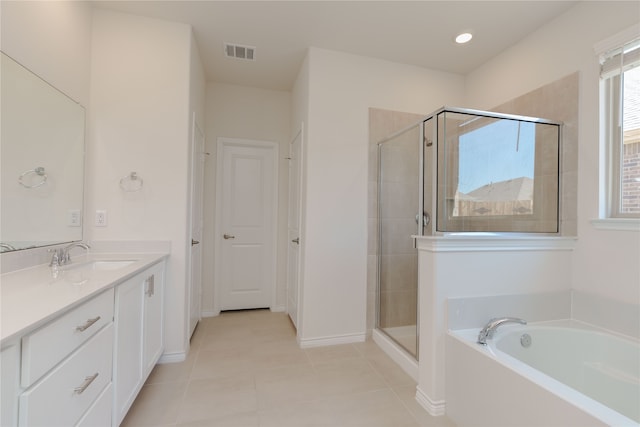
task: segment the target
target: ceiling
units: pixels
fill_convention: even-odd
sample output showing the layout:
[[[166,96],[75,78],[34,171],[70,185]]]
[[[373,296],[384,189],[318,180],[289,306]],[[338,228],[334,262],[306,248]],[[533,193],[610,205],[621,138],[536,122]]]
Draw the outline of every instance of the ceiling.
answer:
[[[312,46],[465,75],[573,6],[575,1],[292,1],[161,1],[147,0],[143,1],[94,1],[94,7],[102,8],[189,24],[193,27],[195,37],[206,72],[206,80],[276,90],[290,90],[295,79],[308,47]],[[255,61],[225,58],[223,45],[226,42],[256,47]],[[474,39],[466,45],[456,45],[453,41],[454,36],[461,31],[473,31]]]

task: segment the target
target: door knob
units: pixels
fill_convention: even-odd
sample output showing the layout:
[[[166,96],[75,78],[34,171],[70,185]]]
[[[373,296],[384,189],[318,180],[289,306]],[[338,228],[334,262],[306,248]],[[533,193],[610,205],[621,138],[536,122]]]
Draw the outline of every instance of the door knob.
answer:
[[[299,244],[299,239],[300,241],[299,237],[297,238],[296,238],[290,241],[293,243]]]
[[[233,239],[236,237],[233,235],[225,234],[223,235],[224,239]]]
[[[196,240],[192,239],[191,241],[191,245],[193,246],[199,244],[200,242]]]

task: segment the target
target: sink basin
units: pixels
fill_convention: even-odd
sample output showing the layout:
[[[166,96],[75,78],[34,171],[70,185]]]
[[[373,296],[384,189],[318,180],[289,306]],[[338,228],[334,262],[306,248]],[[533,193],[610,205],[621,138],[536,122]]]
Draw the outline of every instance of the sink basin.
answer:
[[[136,262],[138,260],[97,260],[75,265],[71,264],[64,269],[71,269],[75,270],[77,269],[99,271],[113,270],[117,270],[128,266]]]
[[[114,270],[126,267],[136,262],[136,260],[101,260],[99,261],[94,261],[90,263],[91,269],[96,270]]]

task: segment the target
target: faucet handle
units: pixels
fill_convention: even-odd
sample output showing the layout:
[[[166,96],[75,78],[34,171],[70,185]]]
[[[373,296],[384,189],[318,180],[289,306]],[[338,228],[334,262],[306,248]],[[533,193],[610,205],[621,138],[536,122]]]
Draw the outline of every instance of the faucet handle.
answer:
[[[55,266],[57,266],[56,267],[60,265],[60,251],[57,249],[48,249],[48,252],[53,253],[52,258],[49,265],[50,267]]]

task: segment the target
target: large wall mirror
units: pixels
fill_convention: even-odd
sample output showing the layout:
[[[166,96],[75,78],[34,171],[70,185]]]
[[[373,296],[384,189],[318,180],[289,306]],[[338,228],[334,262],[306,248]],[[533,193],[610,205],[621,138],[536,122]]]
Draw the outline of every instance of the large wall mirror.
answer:
[[[82,106],[6,55],[1,52],[0,131],[1,190],[0,219],[0,246],[2,252],[32,248],[67,242],[82,240],[85,112]]]

